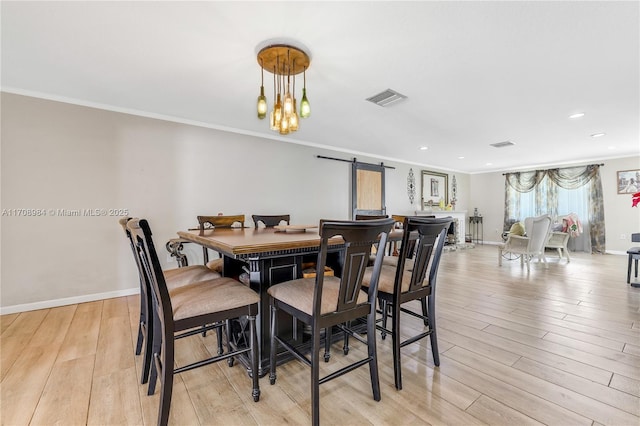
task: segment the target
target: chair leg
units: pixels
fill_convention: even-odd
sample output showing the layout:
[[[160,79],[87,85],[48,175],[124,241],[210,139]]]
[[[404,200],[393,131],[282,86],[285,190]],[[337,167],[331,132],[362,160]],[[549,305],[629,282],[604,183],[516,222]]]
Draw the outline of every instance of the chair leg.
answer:
[[[152,313],[153,319],[153,324],[147,324],[153,326],[152,330],[147,332],[147,336],[151,336],[151,343],[150,360],[151,358],[151,353],[154,359],[156,354],[161,355],[162,347],[162,339],[163,339],[160,321],[155,311]],[[149,376],[149,381],[147,395],[154,395],[159,373],[157,367],[157,363],[152,360],[151,361]]]
[[[154,333],[155,327],[153,326],[153,322],[149,322],[145,325],[140,323],[140,329],[145,328],[146,338],[144,342],[144,349],[142,370],[141,379],[141,384],[146,384],[149,380],[150,372],[152,368],[153,359],[152,355],[154,352],[153,343]]]
[[[270,331],[271,335],[270,346],[270,370],[269,377],[271,385],[275,384],[276,380],[276,368],[277,346],[276,334],[277,326],[277,308],[272,305],[270,315]]]
[[[320,412],[319,403],[319,365],[320,357],[319,353],[320,347],[320,330],[314,325],[312,325],[312,335],[311,358],[311,391],[312,413],[312,426],[319,426],[320,422],[319,417]]]
[[[395,386],[398,390],[402,390],[401,363],[401,359],[400,346],[401,342],[400,331],[400,307],[398,302],[394,302],[392,305],[392,343],[394,367]]]
[[[436,327],[435,306],[435,299],[433,295],[428,297],[428,318],[430,334],[430,340],[435,367],[440,365],[439,353],[437,339]]]
[[[558,253],[559,259],[562,259],[563,257],[562,249],[558,247],[557,249],[556,249]]]
[[[344,355],[348,355],[350,349],[349,344],[349,340],[350,336],[349,334],[345,332],[344,335],[343,353]],[[345,323],[345,327],[350,328],[352,323],[351,321],[347,321],[349,322]]]
[[[229,353],[231,351],[232,333],[232,325],[231,320],[227,319],[225,322],[226,335],[228,348]],[[233,367],[234,363],[234,358],[230,356],[227,361],[229,367]],[[220,339],[218,346],[219,353],[223,353],[223,345]],[[222,333],[220,328],[216,328],[219,334],[219,338],[221,339]]]
[[[566,247],[566,245],[563,249],[567,259],[567,263],[570,263],[571,259],[570,256],[569,251]]]
[[[173,384],[173,378],[174,372],[173,368],[174,364],[174,341],[173,336],[164,336],[167,340],[164,346],[164,352],[162,355],[154,354],[156,358],[156,364],[160,366],[161,374],[161,388],[160,403],[158,419],[158,426],[166,426],[168,422],[172,396]]]
[[[380,391],[379,374],[378,369],[377,354],[376,337],[375,333],[376,327],[376,311],[375,306],[372,306],[371,312],[368,316],[367,321],[367,335],[368,355],[370,359],[369,365],[373,396],[375,401],[380,401],[381,397]]]
[[[223,345],[222,333],[222,329],[221,328],[217,328],[216,331],[218,347],[218,355],[219,355],[223,354],[224,350]]]
[[[503,252],[500,248],[498,251],[498,256],[499,266],[502,266],[502,262]]]
[[[327,362],[330,360],[330,356],[332,335],[332,327],[327,327],[325,330],[325,334],[324,355],[324,361]]]
[[[628,256],[628,264],[627,279],[627,283],[630,283],[631,273],[632,263],[633,257],[630,253]]]
[[[256,316],[248,316],[250,331],[251,350],[250,352],[251,360],[251,364],[252,372],[251,370],[252,384],[253,388],[252,391],[252,395],[254,402],[258,402],[260,396],[258,366],[259,349],[258,347],[256,327]]]

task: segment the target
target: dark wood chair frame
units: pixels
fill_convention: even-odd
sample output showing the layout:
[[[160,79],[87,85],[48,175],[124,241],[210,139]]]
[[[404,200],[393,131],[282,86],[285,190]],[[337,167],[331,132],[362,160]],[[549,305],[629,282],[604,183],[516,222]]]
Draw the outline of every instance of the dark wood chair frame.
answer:
[[[341,376],[361,366],[369,365],[374,400],[379,401],[381,397],[378,372],[375,327],[377,278],[382,265],[384,253],[379,250],[373,269],[373,276],[368,292],[368,302],[361,304],[356,304],[371,251],[372,246],[378,242],[384,247],[393,223],[391,219],[365,221],[320,221],[321,244],[316,265],[316,283],[314,290],[312,316],[271,296],[270,298],[271,316],[270,385],[276,382],[276,362],[278,343],[297,359],[311,367],[311,385],[312,419],[313,425],[319,425],[319,385]],[[353,319],[367,317],[367,339],[360,339],[367,343],[367,357],[342,368],[324,377],[319,377],[320,348],[321,330],[330,328]],[[339,234],[345,240],[346,246],[344,254],[337,309],[331,313],[321,314],[321,306],[324,278],[324,268],[326,263],[329,239]],[[277,335],[278,325],[278,310],[284,311],[311,327],[311,352],[310,359],[291,343]],[[325,337],[325,352],[330,344],[330,339]]]
[[[383,338],[388,334],[392,335],[395,386],[398,390],[402,389],[401,356],[400,349],[429,335],[434,362],[437,367],[440,363],[437,340],[435,308],[435,294],[438,271],[447,231],[452,221],[451,218],[406,217],[403,224],[404,233],[396,270],[393,293],[378,291],[378,300],[380,301],[381,325],[377,325],[377,329],[382,331]],[[421,319],[428,330],[402,341],[400,337],[400,313],[405,313]],[[405,268],[406,260],[413,258],[413,265],[408,291],[402,292],[402,285]],[[420,300],[422,311],[421,315],[401,306],[413,300]],[[392,326],[390,331],[387,327],[387,320],[391,316]],[[424,285],[425,278],[429,284]]]
[[[262,222],[265,226],[267,228],[273,227],[279,225],[283,220],[288,226],[290,223],[290,215],[286,214],[287,215],[252,215],[252,219],[257,230],[259,222]]]
[[[244,228],[245,215],[219,215],[217,216],[197,216],[199,227],[200,235],[204,235],[204,230],[212,228],[232,228],[235,223],[240,223],[240,228]],[[207,247],[203,247],[203,254],[204,264],[209,263],[209,256]]]
[[[127,225],[131,233],[135,250],[143,270],[147,292],[151,294],[153,322],[153,352],[154,362],[150,376],[149,394],[154,394],[156,378],[159,374],[161,385],[161,391],[158,421],[158,426],[166,426],[168,422],[173,388],[173,375],[250,352],[251,368],[250,374],[253,384],[252,394],[254,401],[258,402],[260,394],[258,379],[258,349],[256,327],[256,316],[258,312],[258,302],[234,309],[186,318],[179,320],[174,320],[171,300],[153,241],[148,221],[133,219]],[[232,319],[247,315],[250,333],[250,346],[235,349],[209,358],[176,368],[174,363],[175,359],[174,344],[177,339],[202,333],[203,327],[207,329],[219,328]]]
[[[152,344],[151,335],[153,324],[148,322],[149,314],[148,314],[151,304],[151,297],[143,280],[143,271],[132,238],[131,233],[127,227],[127,223],[133,218],[127,217],[119,218],[119,223],[123,228],[128,239],[135,261],[138,272],[140,289],[140,314],[138,326],[138,332],[135,351],[136,356],[141,354],[144,344],[144,349],[141,379],[141,384],[148,383],[151,365],[152,351]]]

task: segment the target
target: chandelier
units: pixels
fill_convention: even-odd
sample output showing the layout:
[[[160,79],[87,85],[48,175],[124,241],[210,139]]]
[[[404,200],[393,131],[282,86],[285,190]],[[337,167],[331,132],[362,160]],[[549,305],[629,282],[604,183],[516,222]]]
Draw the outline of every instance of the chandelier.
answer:
[[[306,93],[306,70],[309,66],[310,60],[308,54],[299,48],[286,44],[272,44],[261,49],[256,56],[261,68],[261,79],[260,94],[257,99],[257,114],[259,119],[264,119],[267,115],[268,106],[266,97],[264,93],[264,70],[273,73],[273,105],[269,116],[270,128],[284,135],[297,131],[299,127],[299,119],[310,117],[310,106]],[[303,86],[299,114],[297,107],[297,99],[295,94],[296,84],[296,75],[303,72]]]

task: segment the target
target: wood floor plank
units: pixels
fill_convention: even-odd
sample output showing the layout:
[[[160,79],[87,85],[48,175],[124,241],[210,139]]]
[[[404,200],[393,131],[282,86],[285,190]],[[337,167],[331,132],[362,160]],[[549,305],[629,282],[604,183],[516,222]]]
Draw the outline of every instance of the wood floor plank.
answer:
[[[5,330],[17,319],[20,314],[21,313],[15,313],[13,314],[8,314],[0,316],[0,334],[4,333]]]
[[[597,382],[603,384],[608,384],[611,378],[612,373],[604,369],[590,365],[547,351],[494,334],[483,331],[479,332],[475,330],[456,324],[455,329],[456,332],[472,339],[496,346],[498,348],[518,354],[538,361],[547,364],[553,365],[563,370]]]
[[[491,376],[520,389],[526,388],[528,392],[546,400],[552,401],[559,406],[605,424],[624,425],[632,425],[640,423],[640,417],[631,414],[603,403],[588,398],[583,395],[515,369],[485,358],[480,357],[470,351],[456,347],[446,352],[446,356],[466,365],[481,369]]]
[[[105,317],[103,312],[97,346],[95,376],[108,375],[123,369],[128,369],[134,366],[133,351],[131,345],[130,329],[128,316]]]
[[[4,331],[3,329],[2,337],[11,337],[17,335],[26,335],[33,336],[48,313],[49,309],[36,310],[38,311],[25,312],[18,315]]]
[[[52,369],[37,406],[31,423],[35,425],[43,425],[64,424],[73,425],[86,424],[91,392],[92,374],[95,358],[91,355],[84,357],[56,363]]]
[[[521,425],[542,426],[543,424],[499,402],[482,394],[466,411],[488,424],[495,425]]]
[[[459,334],[454,331],[457,327],[457,323],[441,319],[439,322],[439,335],[444,339],[458,346],[464,347],[469,349],[495,361],[508,365],[512,365],[521,358],[521,355],[500,348],[490,343],[486,343],[480,340]]]
[[[537,339],[496,326],[491,326],[485,329],[487,333],[491,333],[531,347],[541,349],[549,353],[568,358],[581,363],[595,367],[602,368],[615,373],[621,374],[634,379],[640,379],[640,364],[634,365],[619,362],[609,358],[574,349],[570,347],[548,341],[545,339]]]
[[[526,358],[522,358],[512,366],[515,368],[544,380],[574,391],[593,399],[607,404],[630,413],[636,416],[640,416],[640,405],[637,398],[629,394],[608,386],[602,385],[580,377],[573,375],[552,367]]]
[[[33,337],[29,343],[30,346],[41,346],[53,344],[60,344],[64,339],[68,333],[69,325],[77,308],[77,305],[70,305],[66,306],[49,309],[46,316],[44,319],[42,324],[34,334]]]
[[[509,407],[535,420],[545,424],[564,425],[573,424],[591,425],[592,421],[585,417],[565,409],[515,386],[511,385],[477,369],[458,362],[448,356],[449,352],[457,349],[453,348],[441,355],[441,363],[440,367],[441,372],[481,392],[485,395],[500,402]]]
[[[4,425],[24,425],[29,424],[33,415],[46,383],[58,352],[58,348],[53,345],[47,346],[27,346],[11,368],[0,384],[0,405],[2,409],[0,413],[1,419],[0,423]]]
[[[620,351],[613,350],[589,343],[563,336],[558,335],[554,333],[547,333],[542,339],[549,341],[596,355],[600,356],[615,362],[619,362],[633,366],[640,366],[640,356]]]
[[[623,352],[627,354],[633,355],[636,357],[640,357],[640,349],[640,345],[636,345],[628,343],[624,345],[624,347]],[[639,359],[635,362],[640,362],[640,358]]]
[[[609,386],[627,393],[640,398],[640,381],[616,374],[614,374],[612,378],[611,382]]]
[[[126,368],[106,375],[96,376],[89,389],[93,402],[89,406],[86,424],[91,425],[139,425],[143,423],[142,414],[140,408],[141,404],[136,371],[134,367]]]
[[[5,376],[12,367],[14,363],[21,355],[27,346],[32,337],[31,335],[25,334],[17,334],[17,335],[6,337],[0,337],[0,380],[4,380]]]
[[[512,312],[513,316],[522,318],[523,321],[540,323],[542,327],[548,328],[552,325],[558,327],[552,330],[557,334],[566,335],[570,337],[573,336],[573,332],[579,332],[588,335],[581,337],[581,340],[588,341],[595,344],[616,349],[616,347],[610,345],[608,341],[613,341],[623,345],[629,341],[629,336],[615,331],[609,330],[596,329],[592,327],[580,324],[547,317],[540,317],[530,312]],[[590,334],[591,338],[588,337]]]
[[[57,360],[59,362],[83,357],[96,354],[97,345],[100,328],[102,305],[102,301],[86,303],[78,305],[68,329],[66,336],[62,344]]]

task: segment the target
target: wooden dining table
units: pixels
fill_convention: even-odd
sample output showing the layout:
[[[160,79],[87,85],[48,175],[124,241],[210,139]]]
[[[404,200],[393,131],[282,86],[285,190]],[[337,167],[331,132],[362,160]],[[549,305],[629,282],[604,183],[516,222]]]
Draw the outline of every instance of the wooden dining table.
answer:
[[[292,226],[281,231],[273,228],[233,228],[178,231],[178,237],[218,252],[223,256],[223,276],[238,276],[244,271],[248,271],[250,285],[260,296],[259,312],[256,323],[258,332],[259,360],[259,375],[263,376],[268,372],[270,351],[269,310],[269,297],[266,290],[272,285],[294,279],[302,278],[302,266],[304,262],[316,262],[321,242],[317,226]],[[332,268],[336,277],[341,275],[340,255],[346,246],[342,237],[334,237],[329,240],[327,259],[327,266]],[[278,317],[279,335],[288,335],[291,340],[303,342],[304,338],[302,327],[298,327],[291,317],[281,312],[282,317]],[[388,240],[401,240],[402,231],[392,231]],[[249,368],[248,360],[241,360]]]
[[[243,272],[248,271],[250,285],[260,296],[259,312],[256,323],[258,332],[259,360],[259,375],[263,376],[268,372],[270,348],[269,311],[269,297],[266,291],[271,285],[302,277],[302,266],[304,262],[315,261],[320,247],[320,238],[317,226],[310,226],[304,230],[279,231],[273,228],[237,228],[178,231],[178,237],[218,252],[223,256],[223,276],[237,276]],[[339,256],[344,247],[344,241],[339,236],[329,240],[327,263],[337,275],[341,274]],[[281,332],[294,340],[303,340],[302,330],[289,318],[280,318]],[[247,360],[240,359],[245,365],[249,367]]]

